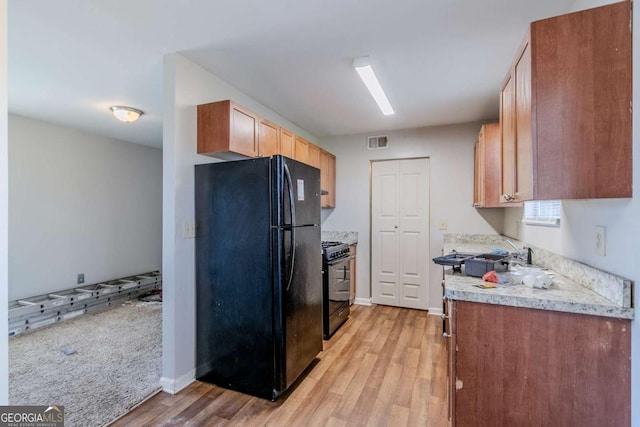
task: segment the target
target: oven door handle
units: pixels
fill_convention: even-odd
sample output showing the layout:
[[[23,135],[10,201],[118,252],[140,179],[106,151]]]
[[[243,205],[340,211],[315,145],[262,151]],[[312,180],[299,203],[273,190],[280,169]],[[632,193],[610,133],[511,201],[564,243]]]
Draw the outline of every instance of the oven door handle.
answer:
[[[294,269],[296,250],[295,227],[296,222],[295,217],[295,205],[294,198],[292,181],[290,172],[286,163],[284,163],[284,173],[285,177],[288,187],[288,196],[289,200],[291,225],[290,226],[290,269],[287,281],[286,290],[288,292],[292,283]]]
[[[328,267],[329,266],[336,266],[336,265],[344,263],[348,258],[346,257],[340,257],[342,258],[337,258],[330,261],[326,263]]]

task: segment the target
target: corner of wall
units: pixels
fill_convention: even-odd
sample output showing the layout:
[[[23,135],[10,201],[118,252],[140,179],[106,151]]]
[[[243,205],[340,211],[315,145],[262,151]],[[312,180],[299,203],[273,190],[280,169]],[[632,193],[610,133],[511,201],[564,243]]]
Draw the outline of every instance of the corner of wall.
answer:
[[[218,100],[231,99],[260,115],[304,136],[311,135],[244,93],[231,86],[210,72],[179,54],[168,54],[163,57],[163,251],[163,284],[165,291],[165,305],[163,309],[163,357],[162,366],[163,384],[168,390],[179,389],[183,378],[194,377],[191,373],[196,363],[195,338],[195,247],[193,239],[182,238],[179,228],[186,221],[190,221],[195,217],[194,196],[195,189],[193,168],[195,164],[215,162],[215,159],[197,154],[197,105]]]
[[[8,195],[8,133],[7,124],[8,120],[7,79],[7,0],[0,0],[0,320],[0,368],[0,405],[8,405],[8,324],[6,320],[8,316]]]
[[[174,379],[163,377],[160,379],[159,383],[163,391],[172,394],[176,394],[188,386],[195,381],[195,368],[193,370],[182,376],[174,380]]]
[[[372,299],[370,298],[364,298],[356,297],[354,301],[354,304],[359,305],[368,306],[372,306]]]
[[[429,307],[428,310],[428,314],[431,315],[438,316],[442,316],[443,312],[443,308],[441,307]]]

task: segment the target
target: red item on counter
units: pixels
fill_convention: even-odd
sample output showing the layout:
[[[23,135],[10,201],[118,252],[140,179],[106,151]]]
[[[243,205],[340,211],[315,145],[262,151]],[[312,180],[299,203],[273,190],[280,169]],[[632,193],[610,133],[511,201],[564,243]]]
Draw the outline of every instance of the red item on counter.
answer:
[[[495,269],[484,274],[482,278],[485,281],[489,282],[498,283],[498,280]]]

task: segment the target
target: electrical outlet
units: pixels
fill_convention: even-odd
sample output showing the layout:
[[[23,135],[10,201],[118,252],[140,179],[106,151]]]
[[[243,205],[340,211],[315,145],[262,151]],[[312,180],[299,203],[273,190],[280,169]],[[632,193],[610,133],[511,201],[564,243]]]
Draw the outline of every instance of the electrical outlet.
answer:
[[[595,235],[595,250],[597,255],[602,256],[606,256],[606,228],[603,226],[596,226]]]
[[[446,230],[447,228],[447,223],[446,219],[440,219],[439,222],[439,230]]]
[[[81,273],[77,275],[77,284],[81,284],[85,282],[85,280],[84,273]]]
[[[196,228],[195,221],[191,220],[189,220],[184,222],[183,235],[184,238],[195,238],[196,232]]]

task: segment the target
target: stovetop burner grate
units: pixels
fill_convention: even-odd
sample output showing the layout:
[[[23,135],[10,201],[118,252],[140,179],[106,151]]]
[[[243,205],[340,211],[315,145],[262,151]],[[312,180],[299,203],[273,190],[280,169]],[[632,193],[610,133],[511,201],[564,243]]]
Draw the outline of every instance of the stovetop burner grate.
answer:
[[[339,241],[323,241],[321,242],[323,250],[324,249],[326,249],[330,247],[341,245],[345,244],[344,243]]]

